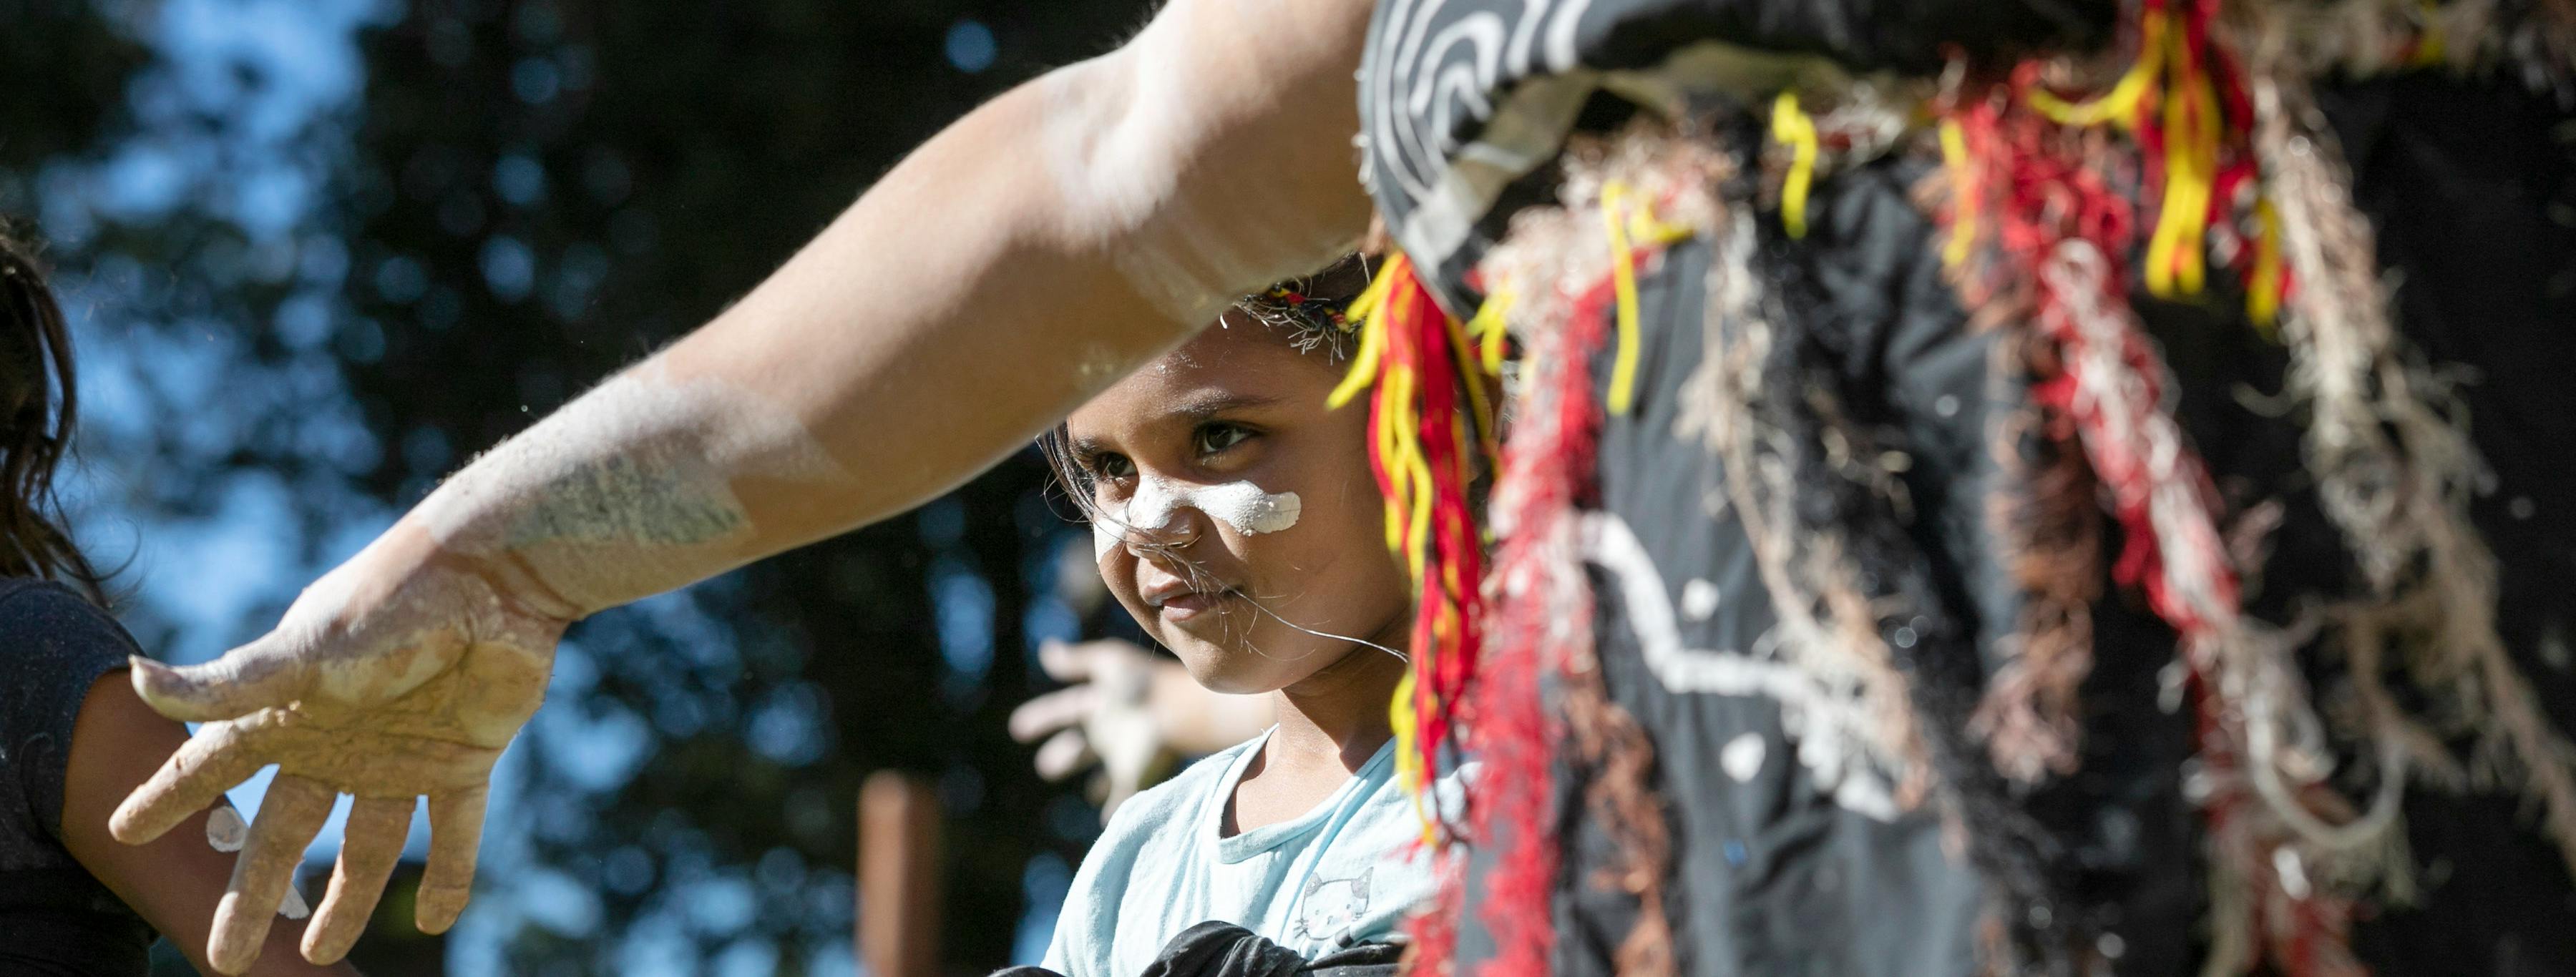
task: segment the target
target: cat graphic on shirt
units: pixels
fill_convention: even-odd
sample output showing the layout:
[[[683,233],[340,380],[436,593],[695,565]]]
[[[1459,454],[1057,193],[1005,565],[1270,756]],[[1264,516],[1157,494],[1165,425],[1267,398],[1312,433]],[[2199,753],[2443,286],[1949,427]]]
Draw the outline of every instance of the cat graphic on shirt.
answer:
[[[1369,907],[1369,883],[1373,868],[1364,870],[1354,878],[1328,880],[1309,877],[1301,892],[1295,936],[1321,942],[1332,940],[1343,934],[1356,924]]]

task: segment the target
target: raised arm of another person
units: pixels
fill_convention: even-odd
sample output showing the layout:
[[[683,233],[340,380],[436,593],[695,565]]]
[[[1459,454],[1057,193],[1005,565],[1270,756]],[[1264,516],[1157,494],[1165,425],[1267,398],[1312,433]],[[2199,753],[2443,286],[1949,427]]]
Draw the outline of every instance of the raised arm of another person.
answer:
[[[1120,51],[1046,75],[985,105],[924,145],[741,302],[687,338],[595,389],[459,472],[362,552],[306,590],[274,632],[207,665],[179,670],[138,661],[135,689],[163,715],[209,723],[114,814],[117,839],[149,842],[266,763],[281,767],[272,795],[358,796],[346,850],[367,859],[403,841],[391,807],[429,795],[432,841],[416,922],[432,933],[451,925],[468,896],[491,765],[541,700],[555,642],[569,621],[891,515],[964,481],[1142,361],[1186,338],[1235,295],[1329,262],[1361,235],[1369,209],[1355,174],[1356,70],[1369,0],[1176,0]],[[236,908],[274,902],[283,880],[260,875],[218,911],[208,955],[217,969],[235,973],[256,956],[269,915]],[[360,922],[380,883],[338,873],[304,947],[324,960]],[[252,845],[300,848],[315,824],[263,809]]]

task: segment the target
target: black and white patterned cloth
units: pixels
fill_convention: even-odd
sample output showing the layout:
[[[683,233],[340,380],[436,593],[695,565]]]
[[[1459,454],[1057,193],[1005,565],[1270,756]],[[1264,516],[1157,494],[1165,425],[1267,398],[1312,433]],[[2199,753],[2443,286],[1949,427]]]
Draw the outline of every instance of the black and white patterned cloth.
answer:
[[[1369,32],[1360,77],[1364,182],[1397,240],[1450,311],[1465,315],[1477,297],[1467,275],[1517,206],[1546,201],[1546,173],[1566,135],[1583,125],[1594,95],[1606,90],[1651,100],[1661,78],[1704,73],[1711,49],[1734,49],[1723,70],[1751,87],[1778,87],[1737,73],[1750,69],[1787,80],[1824,64],[1858,72],[1934,73],[1950,48],[1981,54],[2039,45],[2084,46],[2109,37],[2118,4],[2112,0],[1380,0]]]
[[[1639,275],[1641,340],[1636,411],[1605,420],[1585,544],[1598,602],[1594,631],[1607,693],[1641,725],[1657,754],[1651,781],[1673,832],[1664,890],[1676,961],[1686,974],[1968,975],[1982,973],[1978,909],[1988,886],[1954,854],[1929,811],[1889,812],[1882,778],[1788,732],[1778,696],[1728,694],[1680,673],[1756,666],[1748,652],[1771,621],[1740,526],[1699,504],[1725,476],[1673,432],[1684,379],[1700,362],[1706,244],[1686,241]],[[1733,66],[1720,94],[1759,99],[1816,70],[1924,76],[1941,70],[1944,49],[2003,56],[2025,47],[2084,49],[2109,39],[2119,4],[2100,0],[1379,0],[1361,67],[1362,178],[1394,237],[1450,312],[1467,315],[1481,299],[1470,272],[1521,209],[1554,202],[1557,159],[1569,134],[1605,130],[1666,92],[1707,95],[1713,60]],[[2427,358],[2480,376],[2460,392],[2495,482],[2474,513],[2501,566],[2500,630],[2562,728],[2576,727],[2576,669],[2565,650],[2576,625],[2576,478],[2564,446],[2576,443],[2576,342],[2576,224],[2558,216],[2576,177],[2568,108],[2507,79],[2424,75],[2322,85],[2322,107],[2353,165],[2356,201],[2375,226],[2405,333]],[[1928,163],[1882,158],[1818,180],[1805,239],[1789,241],[1767,214],[1761,230],[1765,272],[1851,410],[1911,456],[1912,529],[1943,586],[1938,600],[1988,668],[2018,620],[2019,600],[1984,520],[1995,430],[2029,403],[1935,267],[1932,225],[1908,195]],[[2097,605],[2080,771],[2021,798],[2064,852],[2062,886],[2086,914],[2094,950],[2120,975],[2196,974],[2209,947],[2201,829],[2181,784],[2192,744],[2188,716],[2161,706],[2159,668],[2173,656],[2173,634],[2116,592]],[[2378,975],[2576,973],[2576,929],[2563,925],[2576,889],[2524,800],[2505,792],[2409,792],[2406,838],[2424,886],[2415,905],[2378,905],[2355,921],[2353,951]],[[2172,368],[2178,418],[2230,493],[2292,502],[2251,611],[2285,620],[2300,596],[2332,590],[2338,551],[2297,460],[2298,424],[2242,394],[2280,389],[2284,354],[2243,321],[2234,295],[2199,302],[2145,302],[2138,311]],[[1555,898],[1555,974],[1606,975],[1639,907],[1600,881],[1621,854],[1577,793],[1587,773],[1560,768],[1562,869]],[[1457,967],[1466,973],[1496,950],[1474,911],[1461,920]],[[1468,892],[1478,892],[1495,849],[1470,850]]]

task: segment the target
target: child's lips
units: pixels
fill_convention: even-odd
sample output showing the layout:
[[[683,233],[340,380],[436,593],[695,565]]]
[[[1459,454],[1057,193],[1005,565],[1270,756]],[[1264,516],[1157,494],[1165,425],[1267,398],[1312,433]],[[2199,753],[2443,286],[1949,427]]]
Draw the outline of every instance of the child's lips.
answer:
[[[1159,615],[1167,622],[1179,623],[1199,616],[1213,609],[1234,594],[1231,590],[1215,592],[1183,592],[1164,599],[1158,604]]]

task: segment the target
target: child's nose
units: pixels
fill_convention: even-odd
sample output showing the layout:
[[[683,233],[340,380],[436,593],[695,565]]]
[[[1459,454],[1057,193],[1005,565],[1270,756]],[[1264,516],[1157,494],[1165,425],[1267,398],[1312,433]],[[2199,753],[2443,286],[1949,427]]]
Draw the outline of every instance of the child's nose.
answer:
[[[1146,547],[1186,547],[1197,540],[1204,514],[1199,512],[1186,487],[1158,477],[1148,476],[1141,479],[1134,494],[1122,508],[1126,541],[1131,551]]]
[[[1195,510],[1176,511],[1159,525],[1149,526],[1137,525],[1131,527],[1124,540],[1126,547],[1139,558],[1151,560],[1168,558],[1171,553],[1185,549],[1194,544],[1200,537],[1200,520],[1191,516]]]

